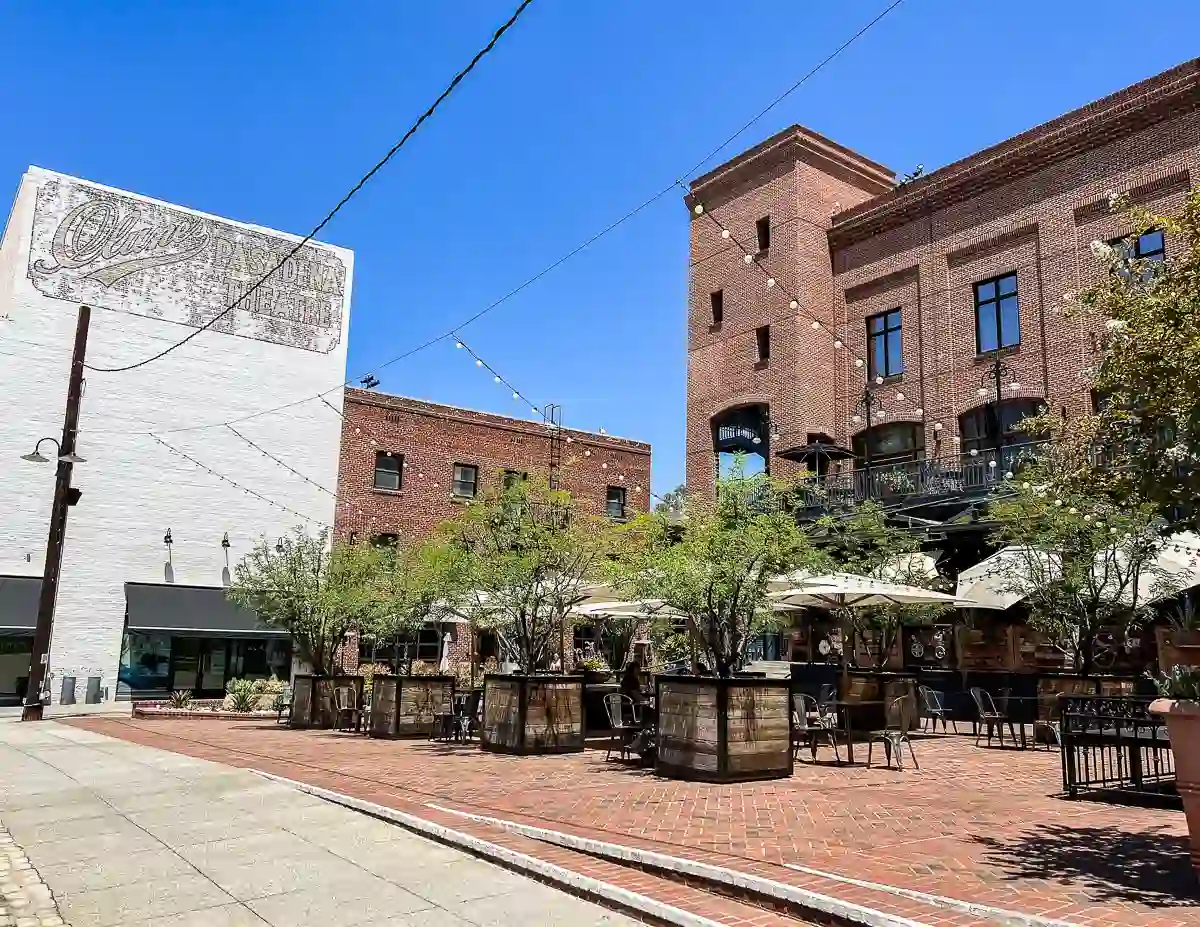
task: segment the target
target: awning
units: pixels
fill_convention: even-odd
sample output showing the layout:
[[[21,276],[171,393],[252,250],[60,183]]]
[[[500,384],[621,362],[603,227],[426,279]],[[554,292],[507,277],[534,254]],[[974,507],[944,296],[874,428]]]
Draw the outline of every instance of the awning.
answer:
[[[192,636],[287,636],[286,631],[261,622],[255,612],[241,608],[227,598],[223,587],[186,586],[170,584],[125,583],[128,630]]]
[[[27,635],[35,631],[41,585],[41,577],[4,575],[0,577],[0,636]]]

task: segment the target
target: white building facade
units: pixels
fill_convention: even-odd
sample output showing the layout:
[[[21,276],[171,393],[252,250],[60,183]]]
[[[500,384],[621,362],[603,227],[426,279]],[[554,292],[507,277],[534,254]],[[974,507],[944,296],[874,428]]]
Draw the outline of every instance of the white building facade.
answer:
[[[287,641],[229,605],[222,592],[237,562],[261,536],[273,541],[300,525],[312,533],[333,522],[341,419],[316,396],[341,408],[353,267],[351,251],[313,242],[305,245],[238,307],[178,349],[145,366],[119,374],[86,369],[76,451],[87,462],[75,464],[72,481],[82,497],[69,509],[48,671],[50,701],[102,701],[133,692],[185,688],[216,694],[232,676],[286,673],[291,661]],[[41,445],[51,465],[21,461],[42,437],[60,438],[78,306],[92,307],[85,363],[94,368],[118,368],[146,359],[210,322],[294,248],[301,239],[32,167],[22,179],[0,248],[0,617],[0,700],[16,701],[22,693],[41,577],[55,480],[53,444]]]

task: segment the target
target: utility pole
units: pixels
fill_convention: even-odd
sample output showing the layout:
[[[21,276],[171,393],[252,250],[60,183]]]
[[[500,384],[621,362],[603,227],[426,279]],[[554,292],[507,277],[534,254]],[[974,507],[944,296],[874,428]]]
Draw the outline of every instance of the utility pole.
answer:
[[[78,421],[82,394],[84,363],[91,308],[82,304],[79,309],[69,380],[62,436],[59,446],[56,481],[47,540],[46,556],[26,693],[22,714],[22,721],[42,720],[43,715],[42,690],[48,662],[56,598],[68,512],[72,499],[71,479]]]

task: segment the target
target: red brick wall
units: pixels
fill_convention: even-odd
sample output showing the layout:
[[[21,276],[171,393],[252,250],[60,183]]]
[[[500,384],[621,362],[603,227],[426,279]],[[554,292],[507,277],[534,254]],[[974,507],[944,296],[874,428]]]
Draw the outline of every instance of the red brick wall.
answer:
[[[480,490],[498,483],[503,469],[547,475],[550,461],[550,438],[545,425],[361,390],[345,390],[335,535],[344,538],[354,531],[361,537],[393,532],[409,538],[426,535],[440,522],[457,514],[463,502],[451,498],[452,469],[455,463],[478,466]],[[608,436],[565,429],[559,482],[585,510],[603,515],[608,485],[626,487],[627,512],[647,511],[649,503],[651,450],[649,444]],[[403,482],[399,492],[373,488],[376,449],[404,455]]]
[[[865,317],[884,310],[902,309],[905,374],[877,389],[889,420],[924,421],[927,456],[957,452],[958,416],[987,401],[976,393],[992,357],[977,357],[972,283],[1015,270],[1018,275],[1021,344],[1003,357],[1020,389],[1004,388],[1005,398],[1031,397],[1072,415],[1091,407],[1086,370],[1096,357],[1096,333],[1062,315],[1063,294],[1087,287],[1104,270],[1087,249],[1093,239],[1107,240],[1129,232],[1125,219],[1106,210],[1106,194],[1131,192],[1135,200],[1164,212],[1179,207],[1189,184],[1200,182],[1200,62],[1192,62],[921,179],[902,191],[869,197],[797,156],[790,171],[770,164],[723,196],[719,176],[699,179],[687,203],[707,197],[713,213],[742,241],[752,241],[754,218],[796,203],[780,220],[799,215],[824,224],[827,234],[800,220],[777,257],[772,239],[771,271],[779,280],[791,279],[801,295],[801,322],[773,323],[773,358],[767,370],[753,370],[753,328],[786,314],[787,295],[767,288],[762,273],[744,265],[736,245],[722,244],[717,226],[693,213],[689,343],[688,484],[694,490],[712,487],[711,415],[745,401],[767,402],[782,436],[775,449],[803,444],[807,432],[827,432],[847,448],[862,424],[851,421],[866,382],[865,369],[854,367],[853,357],[866,358]],[[708,330],[708,293],[725,289],[725,321],[718,332]],[[774,457],[771,471],[786,474],[794,465]],[[828,323],[814,333],[804,309]],[[741,174],[753,168],[753,153],[742,158]],[[842,211],[830,218],[829,200],[839,201]]]

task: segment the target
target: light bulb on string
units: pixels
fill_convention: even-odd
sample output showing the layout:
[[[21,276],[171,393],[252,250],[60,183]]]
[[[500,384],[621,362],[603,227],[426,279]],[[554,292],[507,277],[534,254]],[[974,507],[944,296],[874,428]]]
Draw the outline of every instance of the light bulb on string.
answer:
[[[905,401],[905,394],[902,392],[896,392],[896,399],[899,401]]]
[[[721,233],[721,237],[726,240],[730,238],[731,233],[730,233],[729,229],[722,229]]]
[[[861,423],[861,417],[855,414],[852,418],[853,423],[857,424]]]
[[[857,368],[861,368],[863,367],[863,363],[862,359],[856,359],[855,362],[855,367]]]
[[[703,214],[704,208],[702,204],[698,203],[694,206],[694,213],[698,216]]]
[[[875,381],[876,385],[882,385],[885,379],[881,376],[876,376]]]
[[[463,349],[464,345],[461,341],[456,341],[455,346],[456,349]]]
[[[977,395],[981,397],[986,397],[988,393],[987,389],[981,386],[977,391]]]
[[[773,277],[769,277],[766,284],[768,288],[773,288],[776,282]]]
[[[743,259],[745,264],[749,265],[753,263],[753,258],[751,254],[746,254]]]
[[[794,299],[790,301],[789,306],[792,310],[798,309],[798,301]]]
[[[918,408],[914,410],[916,415],[919,416],[923,417],[924,415],[924,409],[919,407]]]
[[[477,367],[482,367],[484,362],[480,359],[476,359],[475,363]]]
[[[495,375],[494,378],[494,382],[499,383],[501,382],[501,378],[499,375]]]
[[[835,339],[834,343],[834,347],[839,349],[843,346],[843,342],[839,339]]]
[[[514,391],[512,395],[513,400],[518,400],[520,399],[520,395],[518,392]]]
[[[821,324],[819,320],[814,320],[811,325],[813,330],[818,330],[821,328]]]
[[[944,426],[941,422],[938,422],[933,425],[934,432],[938,432],[942,431]]]

